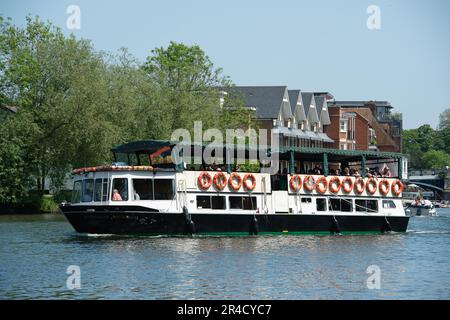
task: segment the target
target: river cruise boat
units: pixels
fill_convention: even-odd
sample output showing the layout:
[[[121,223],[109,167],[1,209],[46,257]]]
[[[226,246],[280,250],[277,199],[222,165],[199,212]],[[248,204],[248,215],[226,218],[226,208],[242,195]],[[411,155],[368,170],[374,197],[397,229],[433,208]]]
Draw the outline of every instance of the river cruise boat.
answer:
[[[242,172],[240,168],[230,164],[219,166],[172,165],[169,153],[176,144],[169,141],[139,141],[118,146],[112,150],[116,162],[112,165],[73,169],[74,181],[71,201],[60,206],[61,211],[77,232],[96,234],[196,235],[243,235],[324,233],[329,234],[402,232],[406,231],[409,219],[402,205],[403,184],[401,180],[404,159],[401,154],[327,149],[297,148],[281,148],[277,151],[279,170],[277,174],[263,173],[259,170]],[[366,168],[388,164],[395,177],[367,177]],[[350,168],[340,175],[333,167]]]

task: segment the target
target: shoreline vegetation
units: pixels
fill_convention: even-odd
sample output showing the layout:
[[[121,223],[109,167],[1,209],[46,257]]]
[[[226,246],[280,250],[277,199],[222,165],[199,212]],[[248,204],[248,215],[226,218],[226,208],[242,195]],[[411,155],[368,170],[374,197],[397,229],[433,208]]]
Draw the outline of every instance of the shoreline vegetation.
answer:
[[[153,48],[144,62],[140,61],[124,48],[115,53],[96,51],[90,40],[77,38],[73,35],[65,36],[60,29],[50,23],[29,15],[24,26],[15,26],[13,21],[0,15],[0,214],[14,210],[18,212],[28,208],[34,212],[57,212],[58,202],[70,199],[70,195],[64,189],[64,181],[72,168],[108,164],[113,161],[109,152],[112,147],[129,141],[155,139],[166,140],[175,129],[186,128],[191,132],[195,121],[202,121],[203,131],[214,127],[220,130],[258,128],[253,112],[245,108],[242,99],[226,95],[223,106],[233,105],[233,109],[220,106],[220,88],[234,85],[221,68],[217,68],[203,50],[198,46],[172,42],[166,47]],[[410,155],[410,169],[443,168],[450,163],[450,108],[441,114],[439,127],[435,130],[426,124],[416,129],[403,131],[403,152]],[[45,195],[50,188],[52,195]]]

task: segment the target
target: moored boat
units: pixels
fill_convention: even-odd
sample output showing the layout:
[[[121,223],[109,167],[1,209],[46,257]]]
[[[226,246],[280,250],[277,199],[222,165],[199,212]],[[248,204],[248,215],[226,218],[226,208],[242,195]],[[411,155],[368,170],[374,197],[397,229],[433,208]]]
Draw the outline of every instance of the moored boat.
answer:
[[[409,217],[403,208],[401,200],[403,185],[400,178],[403,158],[401,154],[324,149],[283,148],[278,152],[280,173],[249,172],[233,171],[233,164],[225,164],[221,167],[195,169],[191,167],[187,169],[184,165],[172,165],[170,160],[151,163],[152,155],[170,151],[176,145],[169,141],[146,141],[126,144],[112,150],[116,159],[126,159],[126,163],[119,165],[103,166],[75,169],[72,202],[60,206],[62,212],[77,232],[101,234],[134,234],[175,235],[182,234],[233,235],[325,233],[381,233],[391,231],[406,232]],[[365,165],[384,161],[397,165],[397,177],[366,177]],[[328,165],[338,163],[362,168],[362,176],[329,175]],[[323,172],[312,172],[319,162],[324,168]]]

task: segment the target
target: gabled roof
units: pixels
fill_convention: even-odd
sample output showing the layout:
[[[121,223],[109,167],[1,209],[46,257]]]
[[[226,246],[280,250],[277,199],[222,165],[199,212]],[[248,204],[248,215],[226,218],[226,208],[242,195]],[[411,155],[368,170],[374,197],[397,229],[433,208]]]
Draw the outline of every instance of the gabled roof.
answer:
[[[289,96],[289,98],[291,105],[292,112],[294,116],[298,121],[302,121],[307,119],[303,104],[302,97],[301,93],[300,95],[300,90],[288,90]]]
[[[248,107],[256,108],[257,117],[263,119],[277,119],[283,102],[283,99],[287,90],[287,86],[235,86],[225,89],[228,91],[242,97],[244,101],[245,106]]]
[[[320,120],[316,105],[314,94],[315,93],[307,92],[301,92],[302,98],[302,100],[304,104],[304,108],[307,119],[312,123],[318,123]]]
[[[331,123],[328,111],[327,102],[326,104],[325,96],[315,96],[316,105],[318,114],[320,115],[320,121],[322,125],[328,125]]]

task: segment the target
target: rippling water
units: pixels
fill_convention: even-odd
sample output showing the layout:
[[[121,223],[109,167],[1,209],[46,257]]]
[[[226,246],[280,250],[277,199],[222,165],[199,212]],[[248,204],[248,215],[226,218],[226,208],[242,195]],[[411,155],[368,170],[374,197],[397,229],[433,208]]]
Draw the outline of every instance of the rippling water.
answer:
[[[342,236],[193,237],[143,237],[78,235],[61,215],[23,216],[0,216],[0,299],[7,299],[450,299],[450,209],[440,209],[438,217],[412,217],[407,233],[402,234]],[[81,288],[73,290],[66,289],[67,269],[71,265],[79,266],[81,271]],[[366,269],[371,265],[377,265],[381,272],[381,289],[368,289]]]

